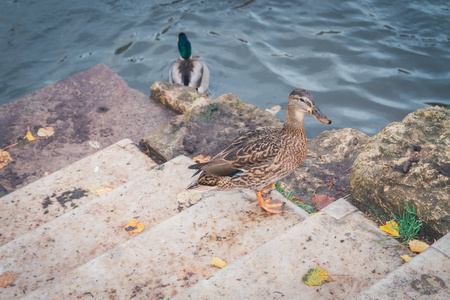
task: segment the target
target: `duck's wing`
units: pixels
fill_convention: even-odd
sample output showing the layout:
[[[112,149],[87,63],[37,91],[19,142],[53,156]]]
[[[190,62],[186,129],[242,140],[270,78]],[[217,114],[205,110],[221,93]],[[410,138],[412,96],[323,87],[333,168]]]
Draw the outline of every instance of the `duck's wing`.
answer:
[[[192,69],[190,71],[190,79],[189,86],[193,88],[196,88],[199,92],[204,93],[205,93],[209,85],[209,70],[207,66],[195,56],[192,56],[191,61],[192,65]]]
[[[200,61],[199,61],[202,65],[202,76],[201,80],[200,85],[198,88],[198,91],[203,94],[204,92],[205,94],[209,86],[210,73],[208,68],[206,64]]]
[[[269,128],[260,128],[244,135],[236,140],[229,146],[213,158],[210,162],[191,166],[192,169],[198,169],[217,176],[227,176],[248,168],[255,166],[272,159],[279,153],[280,147],[280,142],[278,134],[279,129]]]
[[[179,72],[180,62],[181,62],[180,59],[177,59],[172,66],[169,71],[169,83],[176,83],[183,84],[181,73]]]

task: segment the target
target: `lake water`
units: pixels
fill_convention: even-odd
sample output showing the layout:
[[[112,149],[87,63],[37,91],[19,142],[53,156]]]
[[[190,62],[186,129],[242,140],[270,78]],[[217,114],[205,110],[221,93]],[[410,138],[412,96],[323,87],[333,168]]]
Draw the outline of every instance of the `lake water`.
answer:
[[[123,78],[130,86],[148,95],[149,86],[156,80],[167,81],[169,68],[178,55],[176,39],[179,32],[185,32],[191,41],[193,53],[207,63],[211,72],[209,93],[213,99],[230,91],[246,102],[254,104],[264,109],[280,104],[284,110],[277,115],[283,120],[288,95],[295,88],[306,88],[313,94],[322,111],[334,121],[329,127],[308,116],[305,122],[308,137],[313,137],[324,130],[352,127],[371,135],[375,134],[391,122],[400,121],[409,113],[432,103],[450,104],[450,4],[449,0],[435,1],[410,1],[377,0],[351,1],[329,0],[299,1],[237,0],[229,1],[169,0],[165,1],[131,0],[84,0],[72,1],[50,0],[0,0],[0,104],[8,103],[47,85],[102,62]]]

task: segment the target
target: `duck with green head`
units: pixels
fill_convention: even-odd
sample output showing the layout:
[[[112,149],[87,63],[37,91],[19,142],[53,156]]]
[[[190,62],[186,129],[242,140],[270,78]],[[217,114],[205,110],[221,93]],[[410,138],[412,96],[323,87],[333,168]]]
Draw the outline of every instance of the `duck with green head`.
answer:
[[[303,121],[306,114],[310,114],[319,121],[326,124],[331,124],[331,120],[326,117],[318,108],[312,95],[304,89],[296,89],[289,95],[286,113],[286,119],[282,128],[260,128],[243,135],[209,161],[205,163],[197,163],[188,168],[199,170],[194,175],[200,173],[199,178],[190,184],[187,188],[193,188],[199,185],[215,186],[221,189],[248,188],[255,191],[260,206],[265,210],[272,213],[282,213],[276,209],[284,204],[268,204],[272,199],[264,200],[262,194],[269,193],[274,183],[296,170],[302,163],[306,157],[307,151],[307,141]]]
[[[180,56],[172,66],[169,72],[169,83],[177,83],[197,89],[201,93],[205,93],[209,85],[209,70],[206,65],[191,53],[191,45],[185,33],[180,33],[178,37],[178,48]]]

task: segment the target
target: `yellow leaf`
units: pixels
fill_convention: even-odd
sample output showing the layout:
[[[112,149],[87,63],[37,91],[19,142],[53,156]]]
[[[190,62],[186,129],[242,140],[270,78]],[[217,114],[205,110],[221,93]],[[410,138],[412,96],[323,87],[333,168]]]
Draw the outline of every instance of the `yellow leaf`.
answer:
[[[387,221],[386,225],[380,226],[380,230],[384,231],[390,234],[395,236],[399,236],[399,229],[398,224],[394,221],[393,220],[388,222]]]
[[[29,129],[29,127],[28,127],[26,136],[24,138],[28,140],[28,141],[32,141],[36,139],[31,133]]]
[[[145,226],[144,224],[139,222],[138,220],[134,218],[135,219],[130,220],[125,226],[125,230],[131,235],[131,234],[138,233],[142,232],[145,228]]]
[[[10,161],[13,161],[10,154],[6,151],[0,149],[0,169],[1,169],[6,166],[7,166]]]
[[[409,261],[413,258],[407,255],[400,255],[401,258],[406,262],[407,262]]]
[[[221,259],[217,257],[216,257],[211,261],[211,265],[216,266],[214,267],[222,268],[226,266],[227,264],[226,262]]]
[[[410,240],[408,244],[412,252],[420,253],[424,251],[429,248],[429,245],[427,243],[417,240]]]
[[[12,275],[11,271],[7,271],[0,275],[0,287],[5,287],[11,285],[14,281],[13,275]]]
[[[54,133],[54,128],[52,127],[43,127],[45,128],[40,128],[37,133],[38,136],[43,137],[49,137],[53,135]]]
[[[327,273],[327,271],[323,269],[318,267],[313,267],[315,268],[310,268],[307,273],[302,276],[302,281],[307,285],[312,286],[316,286],[321,285],[328,282],[334,281]]]
[[[110,185],[112,184],[108,185],[107,184],[96,181],[95,183],[88,187],[88,189],[91,193],[95,195],[100,196],[112,190],[114,188]]]

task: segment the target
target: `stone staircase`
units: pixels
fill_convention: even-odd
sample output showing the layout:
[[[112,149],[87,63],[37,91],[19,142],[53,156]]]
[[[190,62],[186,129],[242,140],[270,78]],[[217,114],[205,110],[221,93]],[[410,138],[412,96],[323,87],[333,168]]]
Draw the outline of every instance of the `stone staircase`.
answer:
[[[185,191],[194,171],[186,168],[193,162],[182,155],[158,167],[129,140],[123,140],[41,179],[0,199],[0,273],[11,270],[15,280],[13,285],[0,289],[0,299],[292,299],[430,299],[449,299],[448,289],[442,289],[431,295],[420,293],[411,287],[411,282],[424,274],[437,276],[450,286],[450,234],[406,264],[399,256],[411,253],[379,230],[376,225],[346,201],[341,199],[311,217],[288,200],[281,215],[267,213],[257,206],[255,194],[250,191],[205,191],[201,201],[194,205],[178,201],[177,195]],[[301,278],[311,266],[326,269],[334,281],[313,288],[303,284]],[[133,218],[137,218],[147,226],[142,233],[133,235],[124,230],[125,224]],[[220,270],[210,264],[213,257],[221,257],[228,265]],[[278,192],[272,191],[273,200],[285,201]]]

